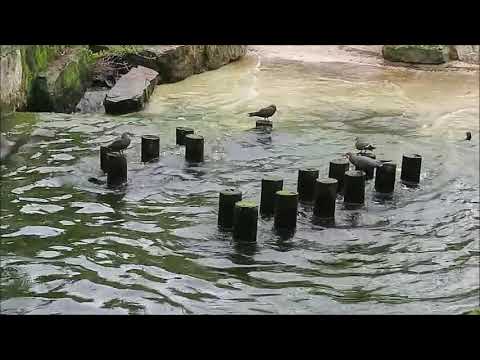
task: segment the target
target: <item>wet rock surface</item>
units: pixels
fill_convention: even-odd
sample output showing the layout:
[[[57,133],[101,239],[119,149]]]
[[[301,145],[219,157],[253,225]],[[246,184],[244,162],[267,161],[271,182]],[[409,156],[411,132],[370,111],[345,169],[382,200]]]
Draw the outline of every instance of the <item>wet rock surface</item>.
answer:
[[[93,89],[86,91],[79,103],[77,105],[75,109],[76,112],[84,113],[88,113],[105,112],[105,109],[103,103],[109,91],[106,87],[101,89]]]
[[[158,73],[154,70],[141,66],[138,66],[123,76],[107,94],[104,103],[106,113],[113,114],[123,114],[142,110],[145,104],[148,100],[158,80]]]
[[[88,56],[84,48],[76,48],[74,49],[69,49],[67,54],[64,55],[50,64],[45,72],[40,73],[34,81],[28,107],[28,111],[41,112],[55,112],[70,113],[74,111],[76,105],[81,98],[86,89],[88,80],[89,65]]]
[[[233,61],[237,60],[246,54],[247,47],[244,45],[157,45],[145,47],[137,53],[128,55],[127,60],[132,64],[145,66],[153,69],[159,72],[160,76],[159,83],[169,83],[182,80],[194,74],[216,69]]]

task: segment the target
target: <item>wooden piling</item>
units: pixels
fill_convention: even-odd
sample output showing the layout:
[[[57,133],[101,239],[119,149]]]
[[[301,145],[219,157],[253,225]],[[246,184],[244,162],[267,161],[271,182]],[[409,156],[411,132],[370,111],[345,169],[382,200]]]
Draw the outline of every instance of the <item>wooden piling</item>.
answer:
[[[193,128],[185,127],[177,127],[176,130],[176,144],[181,146],[185,145],[185,136],[190,134],[194,134],[194,130]]]
[[[376,169],[375,184],[375,190],[380,193],[387,194],[393,193],[395,184],[396,172],[396,164],[391,162],[385,163],[380,167]]]
[[[280,191],[277,191],[275,197],[274,220],[274,225],[275,229],[280,230],[292,230],[296,228],[297,215],[298,209],[298,193],[284,190]]]
[[[105,173],[107,172],[107,155],[109,150],[108,147],[102,146],[100,146],[100,166],[101,170]]]
[[[251,242],[255,242],[257,235],[258,211],[258,206],[254,202],[250,201],[240,201],[235,204],[234,213],[233,234],[233,238],[238,241]]]
[[[199,163],[204,161],[204,137],[199,135],[191,134],[185,135],[185,146],[186,148],[185,153],[185,157],[186,161],[191,162]]]
[[[273,176],[264,177],[261,181],[261,193],[260,208],[260,212],[262,216],[270,216],[274,214],[275,193],[283,189],[283,179],[279,177]]]
[[[107,174],[107,187],[114,188],[120,186],[127,183],[127,163],[126,158],[124,155],[117,153],[108,153],[107,156],[108,167]]]
[[[242,194],[239,190],[229,189],[219,192],[219,197],[218,226],[225,230],[229,230],[233,228],[233,223],[235,204],[242,200]]]
[[[420,181],[421,165],[422,159],[421,155],[417,154],[404,154],[402,158],[401,176],[401,180],[404,184],[409,185],[417,185]]]
[[[314,216],[320,219],[334,219],[335,215],[335,209],[338,180],[331,178],[325,178],[321,179],[317,179],[315,185]]]
[[[144,135],[141,139],[141,161],[144,163],[149,162],[153,160],[158,159],[160,154],[160,139],[158,136],[150,135]]]
[[[330,161],[329,168],[329,172],[328,177],[337,180],[337,193],[341,194],[343,193],[344,183],[345,172],[349,171],[349,161],[344,158],[338,158]]]
[[[319,175],[319,171],[317,169],[309,168],[301,169],[298,172],[297,190],[300,201],[309,203],[313,202],[314,198],[315,188],[315,183]]]
[[[361,206],[364,204],[365,196],[365,172],[358,170],[351,170],[345,173],[344,186],[344,203],[347,207],[354,206]]]

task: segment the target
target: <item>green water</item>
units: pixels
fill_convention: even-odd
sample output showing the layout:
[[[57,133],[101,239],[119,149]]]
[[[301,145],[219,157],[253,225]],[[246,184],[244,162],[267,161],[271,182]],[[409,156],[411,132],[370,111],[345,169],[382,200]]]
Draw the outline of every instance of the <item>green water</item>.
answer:
[[[338,314],[461,313],[478,306],[479,278],[478,73],[425,72],[371,67],[337,63],[312,64],[248,57],[239,62],[176,83],[158,86],[144,112],[114,118],[103,114],[15,114],[3,124],[13,135],[34,134],[28,144],[1,166],[1,312],[8,314],[175,314],[275,313]],[[259,202],[261,177],[268,175],[283,177],[285,190],[296,190],[297,171],[301,167],[319,168],[321,177],[327,176],[329,161],[352,149],[354,136],[363,135],[377,145],[377,158],[396,161],[399,172],[402,153],[420,153],[423,157],[420,188],[408,189],[397,181],[394,199],[384,200],[376,198],[372,181],[367,183],[365,209],[345,210],[340,197],[337,202],[336,221],[332,228],[311,224],[312,208],[300,206],[297,230],[291,239],[281,239],[272,232],[272,219],[259,219],[257,244],[243,247],[217,228],[218,191],[232,187],[241,189],[244,199]],[[126,131],[136,134],[127,153],[129,186],[116,192],[88,182],[90,176],[101,178],[98,147]],[[184,161],[184,149],[175,146],[175,127],[188,125],[205,137],[205,164],[190,167]],[[272,133],[252,130],[254,122],[244,114],[272,103],[278,105]],[[161,136],[161,160],[155,164],[140,164],[140,136],[149,134]],[[473,133],[472,142],[463,141],[465,130]]]

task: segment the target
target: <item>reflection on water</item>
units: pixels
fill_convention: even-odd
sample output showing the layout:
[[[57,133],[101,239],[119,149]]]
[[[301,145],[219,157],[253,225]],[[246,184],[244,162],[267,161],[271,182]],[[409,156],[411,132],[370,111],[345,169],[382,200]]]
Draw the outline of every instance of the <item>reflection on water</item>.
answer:
[[[29,134],[35,131],[36,136],[2,167],[1,207],[2,313],[188,314],[193,313],[460,313],[479,304],[479,181],[478,172],[479,88],[478,73],[424,72],[336,63],[308,64],[272,60],[261,63],[252,56],[242,61],[156,89],[146,110],[140,113],[117,117],[95,114],[17,114],[5,122],[13,134]],[[412,190],[397,182],[394,197],[382,200],[373,193],[373,181],[367,182],[366,207],[347,211],[339,200],[334,224],[313,223],[311,209],[301,205],[295,234],[275,234],[272,219],[259,219],[257,244],[238,244],[216,228],[218,191],[237,186],[245,199],[259,201],[261,176],[268,174],[283,177],[286,190],[296,190],[297,170],[301,167],[316,167],[326,176],[329,161],[352,149],[354,137],[361,134],[377,145],[377,158],[401,162],[401,154],[411,152],[423,154],[421,186]],[[105,178],[99,169],[98,146],[127,131],[136,134],[128,151],[128,186],[118,192],[88,182],[88,177]],[[183,163],[183,149],[174,146],[176,126],[189,126],[205,137],[205,164],[190,166]],[[161,137],[161,161],[144,165],[140,160],[140,136],[153,133]],[[252,129],[256,122],[245,113],[273,103],[278,107],[272,131]],[[463,141],[465,131],[472,131],[472,142]]]

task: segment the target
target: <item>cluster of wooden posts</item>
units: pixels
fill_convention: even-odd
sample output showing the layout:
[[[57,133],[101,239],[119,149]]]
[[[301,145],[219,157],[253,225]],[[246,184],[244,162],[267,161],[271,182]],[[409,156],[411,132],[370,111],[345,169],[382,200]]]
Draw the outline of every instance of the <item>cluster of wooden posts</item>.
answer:
[[[100,167],[107,175],[107,186],[111,188],[116,188],[127,183],[127,163],[126,158],[123,154],[115,152],[109,152],[108,147],[100,146]],[[199,135],[194,134],[194,129],[186,127],[176,127],[176,145],[185,146],[185,160],[191,163],[199,163],[204,161],[204,137]],[[153,135],[144,135],[141,139],[141,162],[146,163],[151,162],[159,159],[160,155],[160,137]]]
[[[242,201],[242,192],[233,189],[220,192],[219,197],[218,226],[225,231],[233,231],[233,238],[240,241],[255,242],[257,237],[258,209],[263,217],[273,217],[273,224],[276,231],[282,233],[291,233],[296,229],[298,206],[299,202],[313,205],[313,221],[328,224],[334,223],[337,197],[343,196],[343,202],[346,209],[355,209],[363,206],[365,201],[365,181],[375,177],[375,191],[388,197],[393,195],[396,177],[396,164],[392,162],[385,163],[375,171],[350,170],[350,165],[347,159],[341,158],[330,161],[328,178],[319,178],[319,170],[310,168],[298,170],[297,192],[283,189],[283,179],[276,177],[264,177],[261,181],[260,210],[254,201]],[[421,156],[416,154],[410,155],[405,154],[402,159],[401,182],[411,187],[416,185],[420,182]]]
[[[334,222],[337,197],[343,196],[343,202],[346,209],[354,209],[363,206],[365,201],[365,181],[375,178],[375,191],[386,196],[393,194],[396,178],[396,163],[387,161],[380,168],[363,171],[358,169],[350,170],[350,162],[344,157],[330,161],[328,177],[319,179],[319,170],[310,168],[298,170],[297,191],[283,190],[283,178],[269,176],[261,179],[260,214],[266,217],[273,216],[274,228],[281,232],[293,232],[297,225],[298,202],[313,204],[313,220],[325,223]],[[218,226],[223,230],[232,231],[234,239],[242,241],[256,242],[259,207],[255,202],[242,200],[242,193],[234,189],[219,192]],[[102,170],[107,173],[107,187],[117,187],[127,182],[127,161],[123,154],[109,152],[108,147],[100,147],[100,165]],[[194,134],[194,129],[185,127],[176,127],[176,145],[185,146],[185,161],[192,163],[204,162],[204,137]],[[409,186],[416,186],[420,181],[421,164],[422,158],[419,154],[404,154],[402,159],[401,182]],[[141,161],[145,163],[157,160],[160,155],[160,137],[152,135],[143,135],[141,145]],[[271,123],[258,120],[257,127],[271,127]],[[371,153],[366,155],[375,158],[375,154]]]

